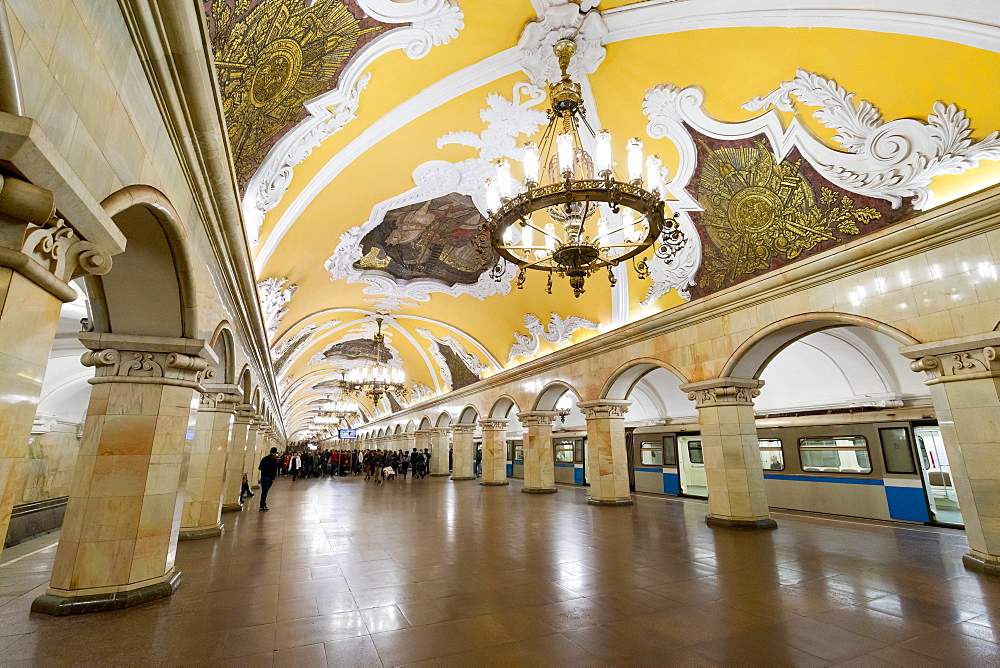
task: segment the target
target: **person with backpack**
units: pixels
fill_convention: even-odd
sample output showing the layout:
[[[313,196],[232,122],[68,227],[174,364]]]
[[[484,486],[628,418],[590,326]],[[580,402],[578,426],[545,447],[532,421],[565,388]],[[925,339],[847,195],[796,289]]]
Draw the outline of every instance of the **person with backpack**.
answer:
[[[269,453],[259,463],[261,495],[259,510],[263,512],[269,511],[266,501],[270,487],[277,476],[278,468],[277,447],[272,447]]]

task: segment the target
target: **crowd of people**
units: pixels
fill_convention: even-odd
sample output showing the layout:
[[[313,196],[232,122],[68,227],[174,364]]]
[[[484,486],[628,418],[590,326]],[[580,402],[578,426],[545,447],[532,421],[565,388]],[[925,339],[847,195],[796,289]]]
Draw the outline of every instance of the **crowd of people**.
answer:
[[[392,451],[370,450],[318,450],[288,451],[277,456],[278,462],[277,475],[290,475],[294,481],[300,478],[335,476],[364,475],[366,481],[374,480],[379,483],[388,480],[395,480],[398,475],[405,480],[411,473],[413,478],[424,478],[430,473],[431,454],[427,448],[422,451],[415,448],[410,452],[402,450]]]

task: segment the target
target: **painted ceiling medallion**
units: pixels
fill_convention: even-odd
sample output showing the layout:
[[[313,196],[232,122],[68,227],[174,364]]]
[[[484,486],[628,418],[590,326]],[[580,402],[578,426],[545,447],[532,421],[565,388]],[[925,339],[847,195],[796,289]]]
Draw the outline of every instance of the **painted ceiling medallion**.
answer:
[[[333,279],[344,279],[352,283],[367,283],[363,293],[378,297],[373,303],[373,310],[393,312],[408,304],[407,300],[426,303],[434,292],[456,296],[468,294],[482,300],[491,295],[509,293],[516,268],[505,265],[494,275],[488,269],[496,263],[496,257],[483,258],[467,240],[480,230],[485,204],[484,182],[493,169],[490,161],[503,156],[514,158],[520,155],[515,139],[520,134],[533,135],[546,120],[546,114],[533,108],[544,99],[544,94],[527,83],[514,85],[511,101],[494,92],[487,96],[487,107],[479,114],[488,127],[481,132],[451,132],[438,139],[437,145],[461,144],[475,148],[479,156],[456,163],[429,160],[413,171],[415,188],[375,205],[367,222],[344,233],[333,255],[325,264]]]
[[[336,86],[339,71],[357,50],[389,26],[368,16],[351,0],[317,0],[309,4],[299,0],[210,0],[205,4],[225,115],[239,184],[242,190],[276,141],[302,118],[305,102]]]
[[[786,128],[781,117],[774,109],[743,122],[727,123],[709,116],[703,109],[704,93],[697,87],[680,88],[663,83],[648,90],[642,105],[648,118],[647,133],[654,138],[670,138],[678,148],[678,168],[664,188],[678,200],[672,206],[689,243],[670,261],[656,256],[648,264],[653,283],[641,305],[649,307],[673,288],[686,298],[703,295],[737,279],[733,262],[744,269],[763,263],[758,247],[743,247],[743,251],[702,248],[705,243],[728,238],[738,246],[749,238],[743,231],[767,221],[770,268],[842,242],[845,238],[879,229],[907,214],[910,207],[924,209],[933,205],[930,183],[936,175],[965,172],[983,159],[1000,159],[1000,136],[995,132],[974,143],[966,114],[955,106],[935,102],[926,124],[912,119],[883,120],[878,109],[823,76],[800,69],[795,78],[768,94],[745,103],[750,111],[772,106],[791,111],[794,101],[819,108],[814,115],[821,123],[838,131],[839,150],[822,142],[796,117]],[[729,178],[712,177],[711,155],[719,149],[749,149],[757,144],[774,156],[763,162],[760,149],[730,153],[750,163],[727,166],[717,155],[718,171],[740,171],[770,183],[768,195],[756,190],[741,194],[732,183],[724,184],[722,193],[712,191]],[[721,223],[712,236],[696,225],[706,208],[705,222]],[[773,185],[774,170],[788,177],[788,183]],[[737,223],[718,213],[738,210]],[[704,275],[703,254],[714,268]],[[812,200],[807,200],[802,184],[808,184]],[[880,217],[871,216],[865,209],[878,209]],[[734,256],[727,261],[714,253]]]

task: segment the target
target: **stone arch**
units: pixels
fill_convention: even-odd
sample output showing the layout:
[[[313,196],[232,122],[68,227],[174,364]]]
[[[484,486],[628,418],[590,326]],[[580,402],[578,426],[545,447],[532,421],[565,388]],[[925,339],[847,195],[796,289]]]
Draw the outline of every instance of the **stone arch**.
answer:
[[[88,276],[86,280],[95,332],[173,338],[200,338],[195,280],[187,236],[179,215],[165,195],[151,186],[133,185],[113,193],[102,202],[102,206],[127,239],[126,250],[115,258],[112,270],[103,276]]]
[[[401,423],[397,423],[392,432],[394,436],[403,433],[404,429],[403,425]]]
[[[261,411],[261,407],[260,392],[259,387],[254,387],[252,394],[252,399],[250,403],[253,407],[255,412],[259,414]]]
[[[520,411],[517,402],[513,398],[508,395],[503,395],[498,398],[489,412],[489,417],[494,418],[506,418],[510,416],[513,408],[515,414]]]
[[[564,381],[553,381],[547,385],[541,390],[536,398],[532,411],[548,411],[555,410],[556,404],[559,400],[566,392],[571,392],[576,398],[578,402],[582,400],[580,393],[571,385]]]
[[[435,427],[446,427],[451,425],[452,421],[451,415],[447,411],[443,411],[438,417],[435,423]]]
[[[404,430],[405,433],[412,433],[416,431],[416,425],[412,419],[406,423]]]
[[[238,382],[243,394],[242,401],[243,404],[249,404],[250,402],[252,389],[252,378],[248,365],[245,365],[240,374]]]
[[[854,326],[872,330],[885,335],[897,341],[902,345],[914,345],[920,343],[917,339],[889,325],[863,316],[832,312],[815,312],[792,316],[772,324],[758,331],[745,341],[731,356],[724,367],[721,377],[757,378],[773,357],[790,344],[812,333],[832,328]]]
[[[431,428],[432,424],[428,417],[426,415],[421,418],[418,428],[418,431],[423,431],[427,430]]]
[[[216,375],[213,382],[228,384],[236,383],[235,366],[235,344],[229,321],[223,320],[218,325],[209,342],[209,346],[213,349],[218,360]]]
[[[690,382],[681,372],[671,365],[655,358],[639,358],[626,363],[613,372],[600,394],[600,399],[625,399],[638,382],[649,373],[658,368],[665,369],[678,378],[682,385]]]
[[[468,405],[459,413],[459,417],[457,421],[458,424],[475,424],[479,417],[480,413],[476,407],[472,405]]]

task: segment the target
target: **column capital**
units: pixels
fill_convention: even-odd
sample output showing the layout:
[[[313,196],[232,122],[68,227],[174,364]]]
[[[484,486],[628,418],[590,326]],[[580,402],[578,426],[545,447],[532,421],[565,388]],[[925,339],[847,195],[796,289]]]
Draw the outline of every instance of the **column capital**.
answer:
[[[417,430],[413,432],[415,435],[419,435],[424,436],[432,434],[434,432],[434,428],[428,428],[430,429],[421,430]]]
[[[484,431],[505,431],[509,420],[501,418],[487,418],[478,420],[479,427]]]
[[[757,379],[725,377],[685,384],[680,386],[681,391],[687,392],[690,400],[695,401],[698,408],[718,406],[752,406],[754,398],[760,395],[760,387],[764,386],[764,381]]]
[[[625,400],[619,400],[601,399],[601,400],[578,402],[577,406],[584,415],[587,420],[598,419],[623,419],[625,414],[632,402]]]
[[[527,412],[517,413],[517,417],[523,427],[538,426],[551,426],[558,414],[556,411],[531,411]]]
[[[209,362],[215,361],[215,354],[199,339],[180,339],[162,337],[132,336],[83,332],[78,334],[78,339],[91,350],[82,355],[81,361],[84,366],[96,367],[96,376],[88,381],[92,384],[118,383],[173,385],[203,391],[202,384]]]
[[[249,404],[238,404],[236,407],[236,413],[235,422],[241,424],[252,426],[255,422],[255,415],[253,406]]]
[[[242,399],[242,391],[240,386],[224,384],[203,384],[203,391],[200,397],[199,412],[221,412],[235,414],[239,403]]]
[[[902,347],[899,353],[913,360],[909,366],[915,372],[926,372],[927,377],[925,384],[932,385],[940,383],[1000,377],[1000,364],[997,359],[1000,348],[1000,332],[995,332],[956,338],[942,341]]]
[[[456,424],[450,426],[450,429],[453,434],[473,434],[477,425],[471,424]]]
[[[451,427],[434,427],[428,430],[430,433],[439,435],[448,434],[452,432]]]

